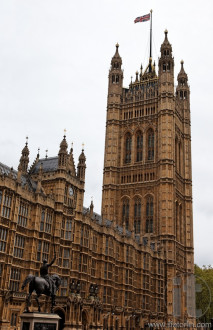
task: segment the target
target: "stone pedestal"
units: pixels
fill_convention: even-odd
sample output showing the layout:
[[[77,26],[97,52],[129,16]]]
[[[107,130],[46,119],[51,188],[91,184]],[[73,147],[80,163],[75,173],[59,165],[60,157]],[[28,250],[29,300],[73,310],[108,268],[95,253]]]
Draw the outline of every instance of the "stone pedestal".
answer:
[[[24,313],[20,315],[21,321],[21,330],[58,330],[59,328],[59,322],[60,318],[57,314],[41,313],[35,312],[32,312],[28,313]]]

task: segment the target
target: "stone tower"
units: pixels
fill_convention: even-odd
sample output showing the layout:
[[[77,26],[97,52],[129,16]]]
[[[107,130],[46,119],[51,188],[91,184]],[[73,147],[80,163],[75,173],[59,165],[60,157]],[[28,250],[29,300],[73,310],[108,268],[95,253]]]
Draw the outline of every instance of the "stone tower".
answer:
[[[140,72],[136,72],[135,80],[130,83],[129,88],[123,88],[123,81],[122,60],[119,54],[117,43],[115,54],[112,59],[109,74],[104,165],[102,205],[102,216],[123,227],[124,232],[139,237],[142,244],[145,238],[160,246],[164,249],[166,273],[165,312],[170,318],[185,320],[193,317],[193,298],[186,286],[194,270],[193,255],[192,187],[191,160],[190,108],[188,79],[181,61],[181,69],[178,75],[178,83],[176,91],[174,85],[174,59],[172,53],[172,47],[167,37],[168,31],[165,31],[165,38],[161,46],[157,76],[155,64],[151,57],[145,71],[140,67]]]

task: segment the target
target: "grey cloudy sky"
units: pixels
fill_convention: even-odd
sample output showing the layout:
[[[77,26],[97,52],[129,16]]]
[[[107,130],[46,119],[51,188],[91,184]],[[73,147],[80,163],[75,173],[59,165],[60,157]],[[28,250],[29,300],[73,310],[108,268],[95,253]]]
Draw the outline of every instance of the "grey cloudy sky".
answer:
[[[29,135],[30,161],[33,162],[37,152],[37,147],[41,148],[41,157],[45,157],[45,148],[50,156],[57,155],[64,128],[66,128],[69,145],[74,142],[75,163],[81,151],[81,143],[85,142],[85,151],[87,158],[85,205],[90,205],[91,196],[94,196],[95,211],[100,212],[102,183],[108,74],[111,58],[114,54],[116,41],[120,44],[119,50],[123,60],[124,76],[124,85],[128,87],[131,77],[141,65],[146,66],[148,59],[149,23],[132,23],[137,16],[146,14],[153,8],[153,56],[157,63],[160,46],[164,38],[165,27],[169,30],[168,38],[172,44],[175,61],[175,77],[180,69],[180,60],[184,60],[185,69],[188,74],[191,92],[193,182],[194,216],[195,260],[199,265],[213,264],[213,207],[212,192],[213,174],[211,166],[213,159],[211,143],[213,139],[212,79],[213,75],[212,60],[213,4],[212,0],[180,0],[176,1],[166,0],[76,0],[0,0],[0,122],[0,161],[16,169],[25,140],[25,136]]]

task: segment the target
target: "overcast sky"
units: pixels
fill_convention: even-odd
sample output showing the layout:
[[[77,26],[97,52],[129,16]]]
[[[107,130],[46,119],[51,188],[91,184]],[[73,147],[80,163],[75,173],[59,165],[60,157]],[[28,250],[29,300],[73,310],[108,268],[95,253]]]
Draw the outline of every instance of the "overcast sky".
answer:
[[[175,62],[175,78],[180,68],[180,62],[183,58],[185,70],[188,74],[191,93],[192,144],[194,220],[195,262],[201,266],[205,264],[213,264],[213,203],[212,192],[213,174],[211,166],[213,159],[212,149],[213,133],[212,81],[213,73],[212,62],[213,4],[212,0],[181,0],[177,1],[165,0],[82,0],[78,1],[68,0],[0,0],[0,130],[0,161],[17,169],[21,151],[25,143],[25,137],[29,135],[30,162],[32,163],[37,153],[37,147],[41,148],[40,156],[44,158],[46,148],[49,156],[57,155],[65,127],[67,131],[67,139],[69,146],[74,143],[75,164],[81,151],[82,142],[85,142],[85,152],[87,159],[85,206],[90,204],[91,196],[94,197],[95,211],[100,212],[101,200],[106,110],[108,77],[111,58],[115,51],[115,45],[118,41],[120,45],[119,51],[123,61],[124,77],[124,86],[128,87],[131,78],[140,67],[141,63],[146,67],[148,60],[149,22],[134,24],[134,19],[138,16],[146,14],[153,8],[153,56],[157,63],[161,43],[164,38],[164,29],[168,29],[168,39],[172,43]]]

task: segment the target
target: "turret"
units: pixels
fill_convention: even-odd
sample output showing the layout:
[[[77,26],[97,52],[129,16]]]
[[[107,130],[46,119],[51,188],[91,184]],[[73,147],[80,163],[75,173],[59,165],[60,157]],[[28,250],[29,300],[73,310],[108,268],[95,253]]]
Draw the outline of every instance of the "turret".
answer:
[[[160,92],[168,91],[173,93],[174,91],[174,59],[172,55],[172,47],[169,41],[167,36],[168,32],[169,31],[165,30],[165,38],[163,43],[162,43],[160,51],[161,51],[161,56],[159,59],[159,80]]]
[[[29,161],[29,157],[28,140],[28,136],[26,139],[26,143],[24,149],[23,147],[22,153],[19,164],[18,169],[18,171],[22,174],[27,174],[28,167]]]
[[[81,181],[85,182],[85,178],[86,162],[86,158],[84,153],[84,149],[82,149],[82,152],[79,157],[78,167],[77,176]]]
[[[111,67],[109,73],[109,88],[108,93],[109,91],[109,97],[111,96],[113,97],[112,93],[121,95],[122,94],[123,78],[123,72],[121,68],[122,64],[122,60],[118,51],[119,45],[117,42],[116,47],[116,51],[111,61]]]
[[[60,145],[60,149],[58,155],[58,168],[61,169],[66,169],[68,157],[67,147],[68,149],[68,147],[66,139],[66,135],[64,135],[63,139]]]
[[[184,63],[182,59],[181,64],[181,68],[177,78],[178,82],[178,85],[176,91],[176,95],[178,100],[189,100],[189,90],[188,81],[188,77],[184,69],[183,65]]]

